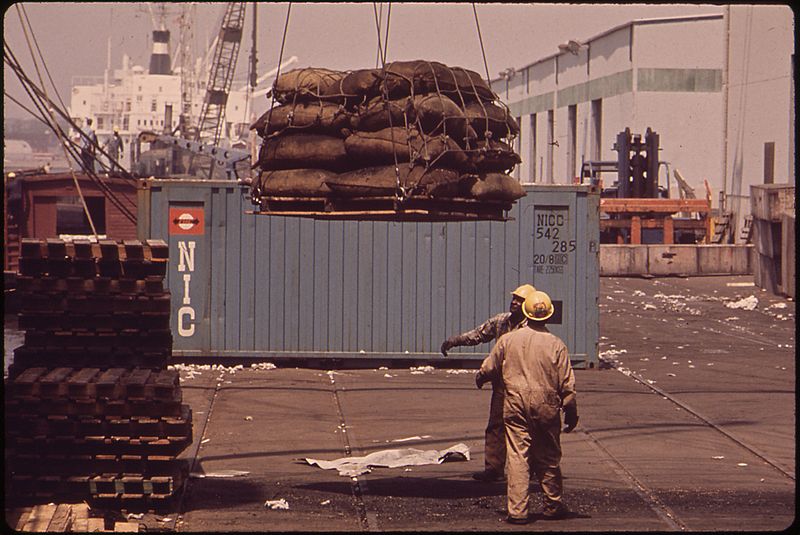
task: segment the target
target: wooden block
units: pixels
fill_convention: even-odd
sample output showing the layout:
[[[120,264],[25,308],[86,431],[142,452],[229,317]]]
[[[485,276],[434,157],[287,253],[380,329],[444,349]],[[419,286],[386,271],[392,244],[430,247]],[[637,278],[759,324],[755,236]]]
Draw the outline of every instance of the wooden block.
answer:
[[[53,516],[56,510],[56,504],[48,504],[34,506],[26,523],[23,527],[21,531],[43,532],[48,531],[48,527]]]
[[[72,522],[72,512],[70,504],[58,504],[51,520],[47,528],[47,532],[67,532]]]
[[[31,508],[26,506],[25,508],[17,508],[6,512],[6,516],[5,519],[7,524],[14,527],[15,531],[21,531],[30,516]]]
[[[87,522],[87,532],[100,532],[105,531],[105,522],[103,518],[89,518]]]
[[[139,532],[139,527],[138,523],[130,522],[115,522],[114,532]]]

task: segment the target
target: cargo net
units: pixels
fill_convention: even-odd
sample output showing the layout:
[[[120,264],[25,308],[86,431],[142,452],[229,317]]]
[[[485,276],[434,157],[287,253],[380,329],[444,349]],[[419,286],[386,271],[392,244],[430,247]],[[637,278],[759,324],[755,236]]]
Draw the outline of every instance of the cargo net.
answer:
[[[263,139],[258,160],[254,166],[260,170],[250,186],[251,199],[258,213],[351,219],[434,220],[505,219],[504,213],[526,193],[517,180],[508,175],[521,160],[511,145],[520,128],[505,106],[478,73],[465,69],[422,60],[392,62],[381,68],[342,72],[318,68],[295,69],[279,76],[272,89],[275,105],[251,125]]]
[[[5,382],[5,479],[10,498],[21,504],[42,501],[79,500],[132,507],[170,505],[188,476],[187,463],[177,456],[192,444],[192,411],[183,401],[177,370],[167,368],[172,349],[170,326],[170,293],[164,286],[169,245],[161,240],[104,240],[100,242],[22,239],[17,288],[19,305],[18,326],[25,333],[23,345],[15,349]]]

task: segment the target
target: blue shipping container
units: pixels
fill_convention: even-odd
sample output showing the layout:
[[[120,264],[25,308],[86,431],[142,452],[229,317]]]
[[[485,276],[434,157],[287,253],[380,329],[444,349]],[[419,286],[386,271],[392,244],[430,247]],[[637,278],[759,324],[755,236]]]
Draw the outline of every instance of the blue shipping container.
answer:
[[[252,207],[245,187],[228,181],[150,179],[143,181],[139,194],[139,239],[163,239],[170,244],[170,260],[166,283],[172,293],[173,354],[177,357],[256,357],[265,359],[292,356],[304,358],[360,357],[430,359],[440,357],[439,347],[443,339],[475,327],[493,315],[508,310],[511,291],[522,283],[531,283],[551,296],[557,309],[548,327],[568,345],[575,368],[591,368],[598,364],[599,194],[588,186],[525,185],[526,194],[508,214],[513,220],[438,223],[316,220],[305,218],[246,214]],[[453,349],[451,357],[482,360],[491,348],[491,343]]]

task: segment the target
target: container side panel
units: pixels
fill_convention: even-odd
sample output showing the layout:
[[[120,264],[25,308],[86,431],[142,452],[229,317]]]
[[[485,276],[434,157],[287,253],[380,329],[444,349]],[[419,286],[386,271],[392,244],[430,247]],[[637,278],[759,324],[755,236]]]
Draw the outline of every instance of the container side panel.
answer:
[[[344,251],[345,223],[340,221],[331,222],[330,235],[330,262],[329,283],[328,331],[329,335],[327,351],[340,351],[344,350],[343,326],[344,316],[355,313],[344,309],[344,270],[345,262]]]
[[[315,331],[319,322],[319,317],[315,311],[314,270],[316,241],[314,220],[302,218],[299,222],[300,232],[299,255],[299,279],[297,317],[297,348],[303,350],[309,350],[314,347]]]
[[[415,315],[416,311],[416,295],[417,265],[416,261],[417,231],[415,224],[401,223],[402,233],[402,254],[400,266],[401,296],[402,323],[401,346],[402,351],[415,351],[416,329]]]
[[[505,270],[503,269],[504,259],[506,255],[505,244],[505,225],[509,223],[497,222],[489,222],[489,247],[488,251],[489,263],[489,272],[487,280],[489,307],[490,314],[495,314],[506,310],[511,298],[509,292],[513,290],[516,286],[507,286],[505,282]]]
[[[389,223],[383,222],[376,222],[373,227],[373,251],[371,261],[372,285],[372,301],[371,305],[372,315],[372,331],[369,351],[384,352],[388,351],[387,342],[388,335],[387,331],[390,327],[387,322],[389,302],[388,297],[388,255],[389,251],[388,236]]]
[[[386,316],[387,320],[387,348],[394,348],[388,350],[402,351],[403,316],[403,291],[399,268],[402,264],[403,252],[402,242],[403,238],[403,228],[402,224],[394,222],[388,224],[387,241],[387,260],[386,267],[388,279]]]
[[[224,188],[223,199],[227,216],[227,223],[224,229],[225,235],[225,244],[224,248],[226,268],[224,291],[224,310],[222,315],[225,338],[224,343],[225,349],[232,350],[240,349],[243,345],[240,330],[243,325],[252,325],[241,316],[240,304],[242,293],[241,288],[242,274],[241,269],[243,256],[242,243],[244,236],[242,225],[242,213],[240,207],[241,200],[239,188]]]
[[[360,222],[358,226],[357,279],[357,310],[361,312],[356,316],[357,324],[357,340],[356,350],[361,351],[370,351],[372,346],[373,326],[374,319],[373,308],[373,274],[372,265],[375,244],[374,239],[373,222]]]
[[[461,235],[463,227],[457,224],[447,223],[445,229],[445,248],[446,252],[445,267],[446,272],[445,277],[445,318],[446,338],[462,333],[461,318],[461,264],[460,260],[461,252]]]
[[[328,312],[330,308],[330,256],[329,251],[331,236],[330,226],[328,222],[322,221],[314,221],[313,283],[313,301],[305,303],[309,317],[313,318],[313,351],[324,351],[328,349],[329,325]],[[323,315],[318,314],[317,310],[326,311]]]
[[[447,330],[447,323],[446,319],[447,311],[446,303],[447,261],[447,223],[432,223],[431,262],[431,304],[430,308],[431,340],[431,351],[435,352],[439,350],[442,341],[451,335]]]
[[[271,330],[270,311],[270,301],[272,293],[271,282],[271,274],[273,261],[270,235],[272,231],[273,218],[250,217],[256,221],[254,241],[255,241],[254,255],[252,267],[253,271],[254,288],[252,293],[254,297],[255,317],[254,350],[270,347],[270,334]]]
[[[417,228],[417,262],[416,266],[417,280],[415,291],[417,297],[415,318],[416,324],[415,350],[419,352],[430,351],[433,345],[431,339],[432,267],[431,263],[432,233],[432,223],[418,223]]]
[[[463,223],[461,238],[461,250],[460,261],[462,265],[460,285],[460,308],[461,314],[459,332],[473,328],[487,319],[481,318],[476,314],[476,223],[472,222]],[[475,353],[475,347],[462,347],[461,351]]]
[[[287,218],[285,232],[284,255],[284,317],[283,348],[288,351],[295,351],[299,349],[298,341],[300,326],[299,320],[301,303],[299,298],[301,282],[300,271],[300,244],[301,240],[300,227],[300,220],[296,218]]]
[[[358,307],[358,270],[359,264],[358,260],[359,250],[359,223],[354,221],[344,221],[344,229],[343,300],[342,312],[343,318],[342,328],[343,350],[357,351],[358,341],[358,327],[359,315],[370,311],[361,311]]]
[[[242,193],[240,193],[237,208],[239,216],[239,224],[241,228],[240,247],[240,264],[238,272],[239,280],[237,285],[239,293],[238,300],[239,315],[241,322],[238,329],[240,345],[242,350],[255,350],[256,333],[262,329],[258,322],[259,318],[256,312],[256,291],[258,286],[257,269],[262,263],[256,264],[258,242],[257,238],[256,227],[260,218],[253,217],[246,214],[241,210]]]
[[[276,350],[286,350],[284,337],[286,288],[285,283],[286,278],[285,269],[286,241],[286,218],[276,218],[271,221],[270,236],[270,261],[269,284],[270,288],[269,303],[269,348]]]

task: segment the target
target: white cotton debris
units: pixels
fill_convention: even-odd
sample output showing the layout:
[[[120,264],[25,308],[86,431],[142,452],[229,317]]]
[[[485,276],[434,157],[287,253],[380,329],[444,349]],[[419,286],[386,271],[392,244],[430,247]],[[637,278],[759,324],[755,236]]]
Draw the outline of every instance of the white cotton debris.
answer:
[[[732,283],[727,283],[726,286],[731,287],[750,287],[755,286],[755,282],[730,282]]]
[[[320,505],[328,505],[332,502],[331,501],[330,499],[326,500],[325,500],[321,502],[320,501]]]
[[[396,439],[389,441],[394,443],[412,441],[417,440],[421,440],[427,438],[431,438],[431,436],[429,435],[424,435],[422,436],[415,436],[397,439]]]
[[[783,309],[787,308],[787,304],[782,302],[778,302],[780,303],[775,303],[769,306],[768,308],[773,309],[773,308],[778,309]]]
[[[646,295],[643,291],[639,290],[635,290],[632,294],[634,296],[644,296]]]
[[[251,416],[245,416],[244,419],[246,421],[252,421],[253,419],[253,417]]]
[[[432,372],[436,369],[432,366],[421,366],[417,367],[410,367],[411,372],[412,374],[427,373]]]
[[[737,463],[737,466],[741,467],[745,467],[749,465],[746,463]]]
[[[725,457],[721,455],[717,456],[712,456],[712,459],[719,460],[724,459]]]
[[[204,444],[210,442],[210,440],[211,439],[207,438],[203,440],[202,439],[201,444]]]
[[[733,309],[740,309],[752,311],[758,306],[758,299],[753,295],[742,299],[738,301],[725,303],[725,307]]]
[[[388,370],[388,367],[384,366],[382,366],[377,369],[379,370]]]
[[[641,361],[649,361],[649,358],[645,357],[638,359]]]
[[[288,502],[284,499],[280,498],[282,499],[276,500],[267,500],[264,505],[268,508],[274,510],[288,510],[289,506]]]
[[[667,373],[667,376],[672,377],[676,377],[676,374],[672,373]]]
[[[254,363],[250,365],[251,369],[260,370],[270,370],[275,369],[278,367],[274,364],[269,362],[264,362],[266,363]]]
[[[643,308],[645,310],[655,310],[658,308],[654,305],[650,304],[645,304]]]
[[[387,373],[383,375],[385,376],[383,377],[388,378],[393,378],[394,376],[390,374]]]
[[[735,321],[741,319],[738,317],[732,316],[734,317],[729,317],[724,320],[726,321]]]
[[[138,520],[143,518],[145,514],[141,513],[130,513],[126,515],[125,514],[126,520],[132,520],[130,519]]]

